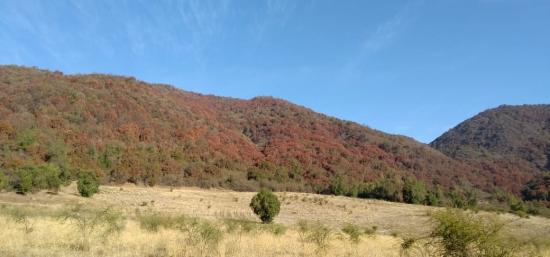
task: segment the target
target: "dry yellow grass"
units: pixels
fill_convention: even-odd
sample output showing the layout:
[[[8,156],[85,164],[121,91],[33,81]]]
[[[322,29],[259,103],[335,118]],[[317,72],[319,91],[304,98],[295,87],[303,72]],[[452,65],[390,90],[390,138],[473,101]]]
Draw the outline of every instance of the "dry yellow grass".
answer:
[[[319,252],[314,244],[301,241],[298,232],[294,230],[290,230],[281,235],[275,235],[268,232],[246,232],[224,233],[223,239],[218,247],[206,248],[201,253],[201,247],[188,244],[186,233],[176,230],[161,229],[157,232],[152,232],[141,229],[138,223],[132,220],[127,221],[125,228],[120,234],[115,234],[105,237],[98,233],[92,234],[89,239],[91,243],[88,249],[83,250],[81,246],[81,240],[75,227],[53,218],[38,217],[29,219],[32,226],[32,232],[26,232],[22,224],[16,223],[5,217],[0,217],[0,222],[3,226],[0,236],[0,256],[15,256],[19,257],[44,256],[114,256],[118,257],[135,256],[235,256],[265,257],[274,256],[317,256],[321,255],[332,256],[398,256],[399,239],[389,236],[379,236],[364,238],[359,244],[354,245],[344,237],[337,234],[332,234],[328,249],[324,253]]]
[[[76,196],[74,185],[63,189],[57,196],[42,192],[34,195],[24,196],[8,193],[0,193],[0,203],[9,206],[27,206],[40,210],[61,210],[72,204],[79,203],[92,208],[103,208],[110,206],[122,211],[127,218],[123,231],[106,236],[96,233],[91,236],[89,249],[82,249],[80,239],[74,225],[49,216],[30,217],[29,221],[32,227],[32,232],[26,231],[23,225],[5,216],[0,216],[0,256],[172,256],[320,256],[399,256],[401,237],[418,236],[424,235],[431,229],[427,213],[435,209],[431,207],[395,203],[373,200],[367,200],[299,193],[277,193],[282,202],[281,213],[274,221],[279,224],[283,224],[289,228],[282,236],[265,231],[250,233],[224,233],[223,239],[217,247],[205,249],[189,243],[187,233],[174,229],[162,229],[157,232],[143,230],[136,220],[136,213],[152,212],[168,215],[184,215],[209,220],[223,228],[222,220],[228,218],[256,220],[248,205],[254,193],[240,192],[213,189],[209,190],[194,188],[166,188],[162,187],[148,188],[129,186],[115,187],[103,186],[100,193],[89,199]],[[538,216],[523,220],[508,214],[499,217],[508,223],[507,230],[525,238],[545,236],[550,235],[550,220]],[[327,250],[322,252],[312,243],[304,242],[295,224],[301,220],[318,221],[332,228],[332,232]],[[360,244],[354,245],[339,230],[344,223],[352,223],[364,228],[379,227],[375,237],[362,236]],[[550,252],[542,249],[541,256],[550,256]]]

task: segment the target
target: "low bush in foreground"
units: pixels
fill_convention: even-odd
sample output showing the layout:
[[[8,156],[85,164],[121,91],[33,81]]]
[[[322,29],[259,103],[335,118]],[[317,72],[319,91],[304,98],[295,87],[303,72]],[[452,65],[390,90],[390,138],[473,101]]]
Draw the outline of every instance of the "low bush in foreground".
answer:
[[[358,244],[360,241],[360,237],[362,233],[361,229],[356,225],[350,223],[346,223],[342,228],[342,232],[346,234],[351,242],[355,244]]]
[[[535,252],[530,249],[531,245],[526,242],[521,242],[503,233],[503,227],[506,225],[495,216],[487,216],[477,215],[470,212],[456,209],[448,209],[432,214],[432,219],[435,223],[433,229],[427,238],[424,239],[406,238],[401,245],[402,249],[402,255],[407,256],[418,256],[451,257],[508,257],[531,256],[537,256]]]
[[[111,235],[120,233],[125,227],[126,219],[121,213],[111,208],[102,208],[98,209],[81,205],[75,205],[59,213],[59,219],[72,225],[73,225],[77,232],[78,246],[81,249],[88,249],[94,237],[101,237],[104,241]]]
[[[99,182],[97,178],[93,173],[89,172],[83,172],[78,175],[77,188],[80,195],[84,197],[90,197],[94,195],[95,193],[99,192]]]
[[[504,224],[500,222],[494,217],[483,217],[475,216],[471,213],[455,210],[447,210],[433,214],[433,218],[436,223],[435,227],[431,234],[431,236],[440,247],[441,255],[446,256],[468,257],[469,256],[489,257],[494,256],[513,256],[514,249],[507,244],[500,234]]]
[[[262,222],[266,223],[270,223],[278,214],[280,210],[280,202],[276,196],[270,191],[262,190],[252,198],[250,205],[251,208],[256,215],[258,215]]]
[[[316,247],[316,251],[320,254],[325,252],[329,248],[330,244],[330,239],[332,232],[330,228],[318,221],[316,222],[309,222],[304,220],[298,221],[298,231],[302,242],[307,243],[313,243]]]

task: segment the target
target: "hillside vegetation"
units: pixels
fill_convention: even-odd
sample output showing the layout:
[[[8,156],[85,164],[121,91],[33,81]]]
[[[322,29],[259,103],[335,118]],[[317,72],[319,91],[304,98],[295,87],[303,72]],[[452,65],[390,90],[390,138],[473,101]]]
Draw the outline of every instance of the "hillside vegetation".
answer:
[[[503,106],[485,111],[460,124],[432,142],[431,145],[449,156],[466,162],[472,165],[494,173],[498,173],[502,175],[494,178],[494,183],[499,186],[508,188],[517,193],[522,191],[524,198],[531,200],[550,200],[550,179],[548,175],[550,171],[550,105],[525,105],[523,106]]]
[[[515,188],[516,184],[497,171],[488,171],[456,161],[425,145],[406,137],[386,134],[352,122],[342,121],[278,99],[261,97],[245,100],[202,95],[184,91],[165,85],[152,85],[127,77],[104,75],[65,75],[61,73],[13,66],[1,66],[0,74],[0,166],[9,184],[17,183],[20,170],[51,170],[64,179],[83,171],[95,173],[104,183],[131,183],[151,185],[195,185],[205,187],[218,186],[240,190],[250,190],[265,187],[279,190],[315,192],[331,192],[330,184],[341,183],[351,188],[384,178],[418,178],[430,188],[437,184],[446,189],[460,184],[487,190],[493,187],[494,181],[506,181],[501,185],[506,188]]]

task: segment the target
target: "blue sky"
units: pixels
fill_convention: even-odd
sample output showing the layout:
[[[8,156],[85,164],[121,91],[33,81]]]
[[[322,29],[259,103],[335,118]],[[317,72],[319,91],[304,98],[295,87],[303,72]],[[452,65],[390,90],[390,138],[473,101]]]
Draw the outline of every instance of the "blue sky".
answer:
[[[32,66],[71,73],[97,72],[132,76],[150,82],[168,83],[189,91],[242,98],[267,95],[283,98],[326,114],[361,123],[382,131],[410,136],[426,143],[465,119],[485,109],[503,104],[550,103],[550,0],[513,0],[357,1],[273,0],[265,1],[195,0],[183,1],[93,0],[63,1],[2,0],[0,4],[0,63]]]

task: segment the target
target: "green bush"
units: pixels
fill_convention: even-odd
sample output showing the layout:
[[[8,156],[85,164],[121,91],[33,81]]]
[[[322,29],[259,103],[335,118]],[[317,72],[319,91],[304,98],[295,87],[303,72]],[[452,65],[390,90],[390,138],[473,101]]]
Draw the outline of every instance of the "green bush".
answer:
[[[77,183],[77,188],[79,192],[80,195],[84,197],[90,197],[94,194],[98,192],[99,192],[99,182],[97,178],[93,173],[89,172],[83,172],[79,174],[79,177]]]
[[[170,229],[179,228],[184,224],[187,219],[185,216],[180,216],[176,217],[163,215],[156,213],[151,213],[147,214],[138,214],[137,219],[139,223],[141,228],[147,231],[156,232],[160,230],[160,228]]]
[[[223,221],[225,225],[226,232],[230,233],[237,232],[245,232],[247,233],[252,232],[258,230],[258,223],[254,221],[239,219],[225,219]]]
[[[27,129],[18,133],[16,140],[16,142],[20,150],[21,149],[26,151],[28,150],[32,147],[36,145],[37,145],[38,141],[36,135],[36,131],[31,129]]]
[[[369,183],[363,183],[356,186],[357,193],[357,197],[362,198],[368,198],[372,197],[372,192],[374,188],[374,185]]]
[[[8,189],[8,179],[7,177],[1,169],[0,172],[0,192],[5,189]]]
[[[333,195],[339,196],[347,194],[348,190],[342,178],[340,177],[336,177],[331,183],[328,190],[330,194],[335,194]]]
[[[185,219],[184,222],[179,223],[178,226],[181,231],[186,233],[186,244],[197,247],[201,252],[196,256],[212,256],[207,254],[219,255],[218,250],[219,244],[222,240],[224,235],[222,230],[216,225],[204,220],[194,219]]]
[[[15,208],[11,207],[13,208],[8,208],[2,211],[17,224],[21,225],[24,232],[28,234],[29,233],[33,232],[34,228],[33,229],[33,224],[31,221],[31,217],[32,213],[28,210],[23,208]]]
[[[17,192],[18,193],[25,194],[30,192],[34,189],[33,186],[33,176],[32,171],[31,171],[27,169],[24,169],[17,171],[16,181],[15,179],[14,183],[14,188]]]
[[[518,199],[513,199],[515,200],[512,200],[509,207],[510,207],[510,212],[515,214],[521,217],[528,217],[528,206],[522,201]]]
[[[278,236],[282,235],[286,233],[287,229],[284,225],[280,224],[265,224],[264,226],[263,224],[263,229],[268,232],[276,236]]]
[[[60,219],[73,225],[78,232],[77,242],[80,249],[84,250],[88,250],[92,241],[97,237],[103,238],[104,241],[111,235],[120,233],[125,228],[126,220],[122,213],[114,210],[111,208],[100,209],[88,207],[81,205],[74,205],[63,211],[59,216]]]
[[[316,252],[319,254],[323,253],[329,247],[331,232],[330,228],[317,221],[312,223],[302,220],[298,222],[299,234],[302,241],[303,242],[311,243],[315,244],[316,248]]]
[[[378,229],[378,227],[377,226],[373,226],[369,228],[366,228],[364,231],[364,233],[369,236],[374,236],[376,233]]]
[[[260,168],[256,167],[252,167],[247,170],[247,178],[248,180],[252,180],[259,181],[265,179],[266,177],[264,173]]]
[[[442,198],[442,194],[440,190],[437,189],[433,191],[429,191],[426,195],[425,204],[429,206],[438,206],[441,204]]]
[[[349,238],[349,239],[352,243],[357,244],[359,243],[361,234],[362,234],[361,230],[357,225],[349,223],[346,223],[342,228],[342,232],[346,234]]]
[[[423,183],[412,178],[409,178],[404,180],[403,191],[402,189],[403,198],[404,202],[414,204],[421,204],[425,203],[427,192],[425,185]]]
[[[58,191],[60,186],[62,182],[60,178],[61,171],[58,166],[50,165],[43,165],[45,166],[40,166],[41,173],[39,177],[40,181],[39,183],[43,189],[47,189],[51,190]]]
[[[259,216],[259,217],[263,223],[269,223],[273,221],[273,220],[278,214],[280,210],[280,202],[276,196],[270,191],[265,190],[261,190],[260,192],[253,197],[251,201],[250,206],[254,213]]]
[[[450,257],[499,257],[514,256],[514,247],[508,242],[501,237],[500,232],[504,225],[495,218],[479,216],[463,211],[455,209],[448,209],[448,210],[437,212],[432,217],[435,222],[435,226],[430,236],[438,247],[439,256]]]
[[[34,192],[44,189],[56,191],[58,190],[61,184],[61,181],[59,177],[60,171],[58,167],[54,165],[41,165],[39,166],[29,165],[19,169],[16,173],[16,178],[14,182],[14,187],[18,193],[27,194],[25,193]]]
[[[402,186],[399,181],[394,178],[384,178],[378,181],[377,181],[371,192],[370,198],[371,197],[376,199],[380,199],[389,201],[400,202],[403,200],[402,193]]]
[[[449,202],[450,207],[467,209],[465,208],[475,208],[477,205],[477,192],[473,189],[469,190],[465,190],[457,189],[455,188],[448,192],[448,196]]]

